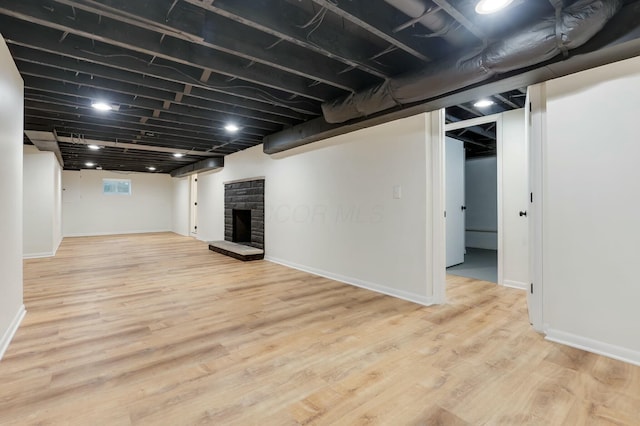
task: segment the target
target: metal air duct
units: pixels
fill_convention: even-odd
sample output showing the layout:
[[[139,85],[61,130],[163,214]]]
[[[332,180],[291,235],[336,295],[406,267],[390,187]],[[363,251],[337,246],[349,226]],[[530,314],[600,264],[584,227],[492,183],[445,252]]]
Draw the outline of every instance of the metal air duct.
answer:
[[[429,66],[420,71],[399,76],[374,87],[322,105],[323,115],[327,123],[342,123],[355,118],[364,117],[397,106],[429,99],[485,81],[495,75],[524,68],[544,62],[558,55],[581,46],[598,33],[622,6],[622,0],[579,0],[555,15],[547,17],[539,22],[524,28],[519,32],[491,44],[480,52],[474,52],[462,57],[449,59]]]

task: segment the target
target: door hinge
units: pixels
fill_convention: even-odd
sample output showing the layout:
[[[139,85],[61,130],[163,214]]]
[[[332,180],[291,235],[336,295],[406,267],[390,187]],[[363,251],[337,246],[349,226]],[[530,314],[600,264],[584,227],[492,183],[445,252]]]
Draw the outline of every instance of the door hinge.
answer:
[[[446,212],[445,210],[444,212],[444,217],[446,218],[447,217]]]
[[[532,103],[529,103],[529,109],[531,113],[532,111]]]
[[[533,194],[531,191],[530,196],[530,202],[533,203]]]
[[[530,293],[533,294],[533,283],[531,283],[530,286]]]

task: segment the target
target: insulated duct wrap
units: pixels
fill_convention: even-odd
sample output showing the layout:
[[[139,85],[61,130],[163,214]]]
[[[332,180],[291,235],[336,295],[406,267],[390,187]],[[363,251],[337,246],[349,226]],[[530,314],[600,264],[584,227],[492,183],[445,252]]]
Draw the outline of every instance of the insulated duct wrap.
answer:
[[[580,0],[561,11],[556,19],[555,15],[524,28],[520,32],[493,43],[480,52],[469,54],[465,57],[446,60],[428,67],[418,72],[414,72],[391,79],[377,86],[322,105],[324,119],[329,123],[340,123],[356,118],[366,116],[400,105],[429,99],[485,81],[494,75],[528,67],[548,60],[562,53],[583,45],[602,29],[622,6],[623,0]]]

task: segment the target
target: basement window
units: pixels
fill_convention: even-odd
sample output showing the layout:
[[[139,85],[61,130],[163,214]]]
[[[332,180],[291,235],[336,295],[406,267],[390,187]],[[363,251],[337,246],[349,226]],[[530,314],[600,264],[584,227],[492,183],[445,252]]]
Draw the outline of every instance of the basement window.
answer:
[[[103,179],[103,194],[112,195],[131,195],[131,183],[130,179]]]

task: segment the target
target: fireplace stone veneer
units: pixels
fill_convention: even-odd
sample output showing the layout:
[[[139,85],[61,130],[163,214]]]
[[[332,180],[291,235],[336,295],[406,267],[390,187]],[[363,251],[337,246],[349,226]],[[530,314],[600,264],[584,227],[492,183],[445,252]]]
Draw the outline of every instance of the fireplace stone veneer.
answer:
[[[234,227],[233,210],[250,210],[250,241],[244,241],[240,243],[264,250],[264,195],[265,183],[264,179],[248,180],[249,181],[234,182],[225,184],[225,240],[232,242],[234,239]]]

